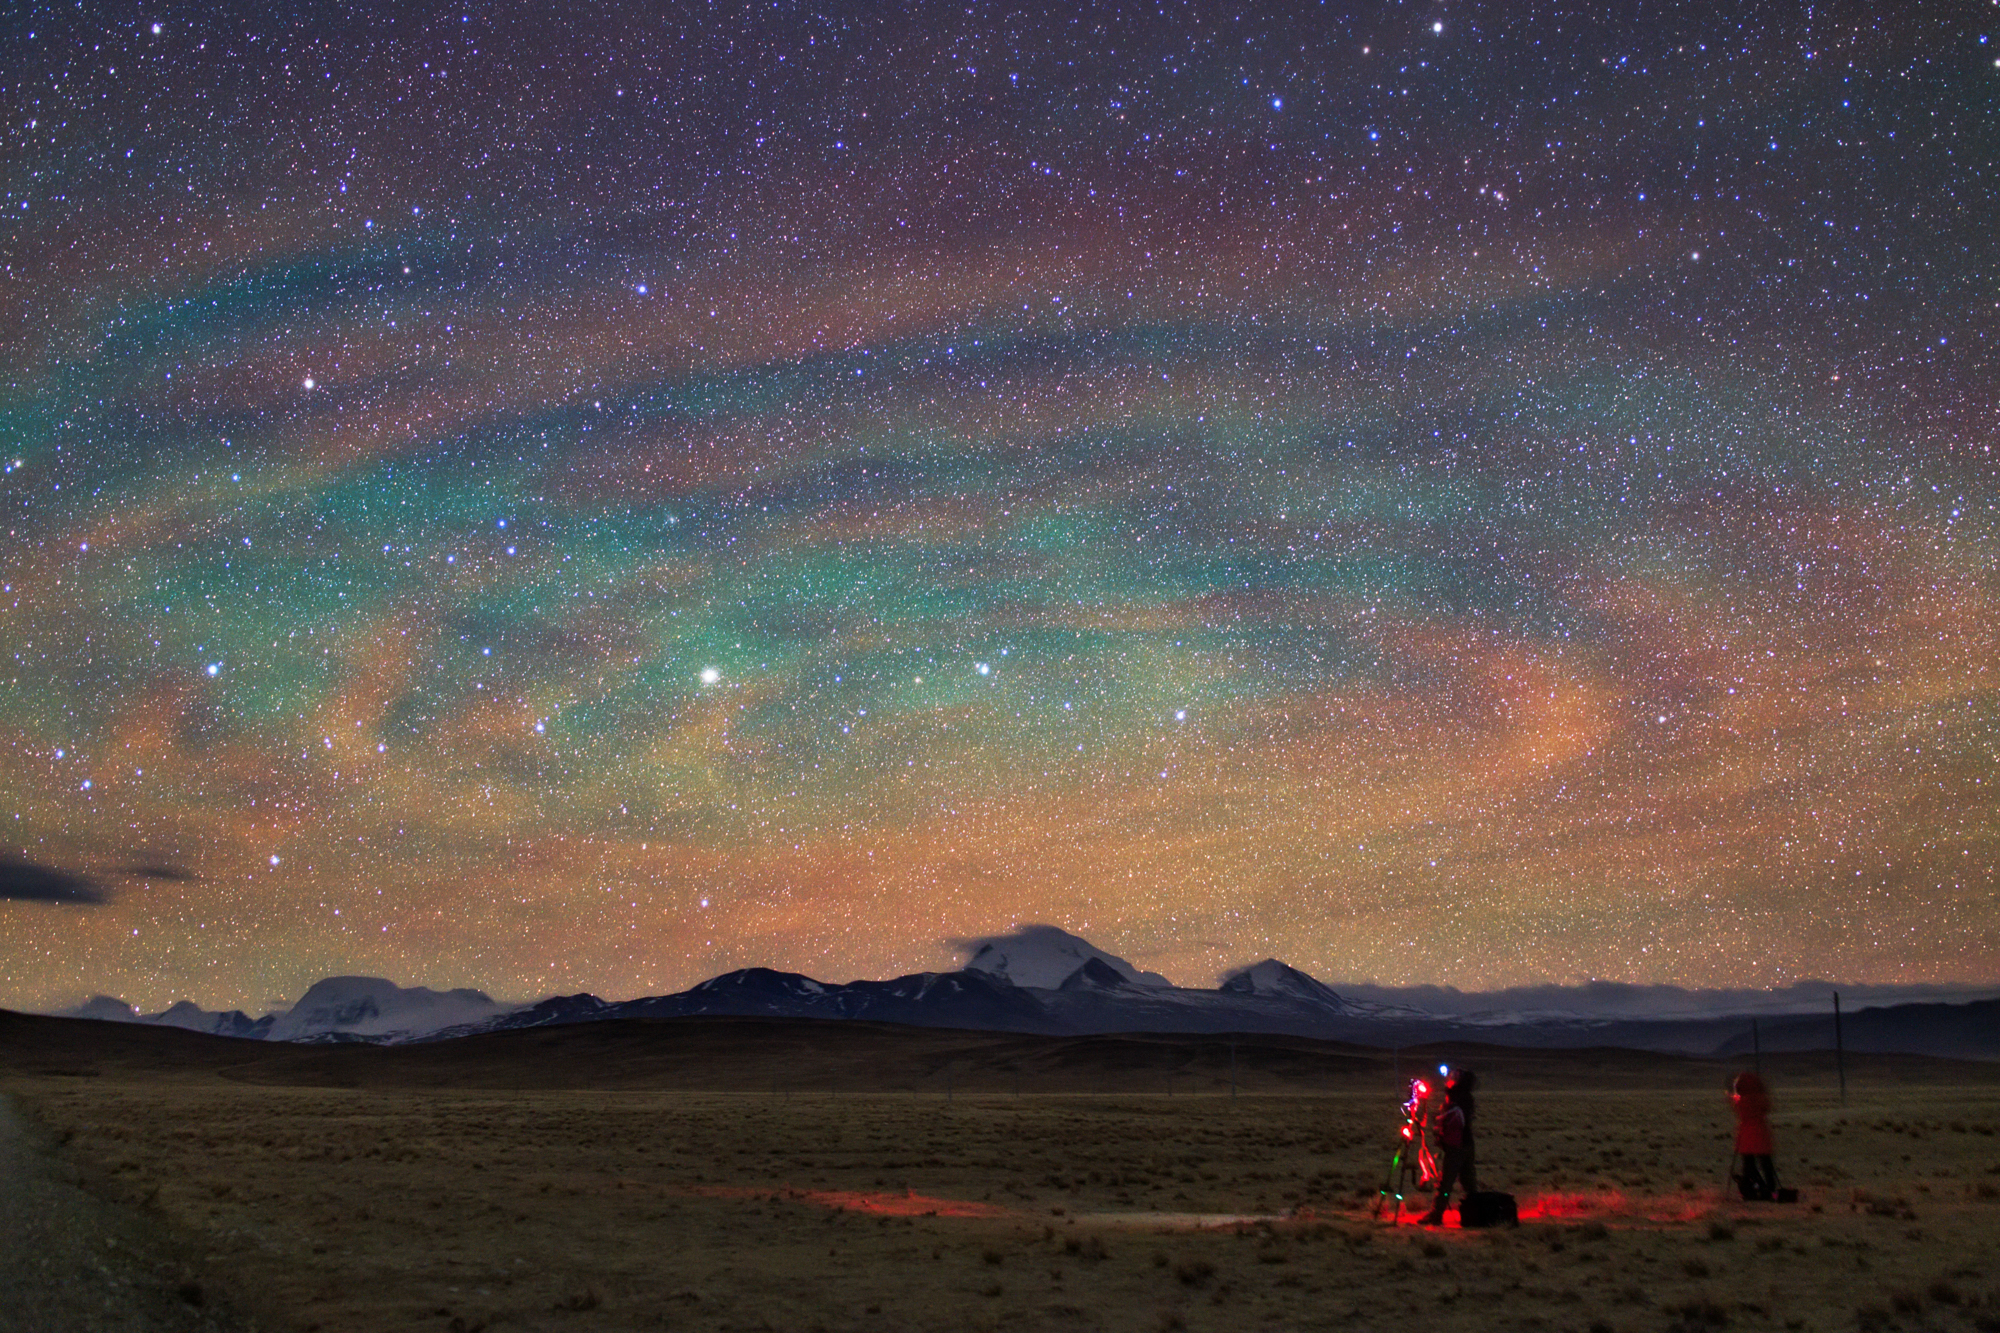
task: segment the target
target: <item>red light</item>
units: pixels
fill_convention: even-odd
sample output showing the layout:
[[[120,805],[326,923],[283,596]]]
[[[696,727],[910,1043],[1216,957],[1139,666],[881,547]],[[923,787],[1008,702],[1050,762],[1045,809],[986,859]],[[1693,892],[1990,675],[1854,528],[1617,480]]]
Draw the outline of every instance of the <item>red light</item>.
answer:
[[[1413,1132],[1411,1127],[1407,1125],[1403,1127],[1402,1135],[1405,1139],[1409,1139],[1413,1137]]]
[[[1429,1090],[1428,1085],[1421,1081],[1416,1082],[1416,1091],[1419,1097],[1428,1096]]]

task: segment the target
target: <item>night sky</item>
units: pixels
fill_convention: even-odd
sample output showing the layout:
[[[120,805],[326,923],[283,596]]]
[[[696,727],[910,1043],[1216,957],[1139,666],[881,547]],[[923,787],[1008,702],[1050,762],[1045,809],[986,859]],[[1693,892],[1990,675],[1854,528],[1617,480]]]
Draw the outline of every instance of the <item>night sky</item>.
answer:
[[[954,964],[953,939],[1049,921],[1188,985],[1271,954],[1335,983],[1974,981],[2000,977],[2000,263],[2000,6],[1117,5],[103,4],[17,6],[0,19],[0,497],[7,533],[0,612],[0,1005],[52,1005],[91,992],[252,1008],[343,971],[505,995],[661,993],[751,963],[843,980]]]

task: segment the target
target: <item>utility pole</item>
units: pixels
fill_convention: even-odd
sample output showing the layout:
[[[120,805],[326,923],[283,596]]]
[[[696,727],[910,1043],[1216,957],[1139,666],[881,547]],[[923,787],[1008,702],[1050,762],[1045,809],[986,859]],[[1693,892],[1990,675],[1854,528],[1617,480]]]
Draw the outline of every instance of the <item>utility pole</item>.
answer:
[[[1838,992],[1833,992],[1834,1025],[1836,1044],[1836,1051],[1841,1103],[1844,1109],[1847,1104],[1847,1088],[1844,1059],[1844,1043],[1840,1000]]]
[[[1237,1065],[1236,1042],[1231,1042],[1230,1047],[1231,1098],[1233,1102],[1237,1095]]]

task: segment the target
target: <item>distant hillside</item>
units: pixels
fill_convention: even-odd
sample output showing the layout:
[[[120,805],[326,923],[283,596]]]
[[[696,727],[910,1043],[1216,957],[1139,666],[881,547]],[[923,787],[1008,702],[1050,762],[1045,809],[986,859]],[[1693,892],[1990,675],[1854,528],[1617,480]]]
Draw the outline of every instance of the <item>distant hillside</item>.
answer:
[[[217,1037],[171,1028],[0,1012],[0,1079],[221,1078],[252,1084],[373,1089],[478,1088],[506,1091],[561,1089],[724,1091],[770,1096],[1092,1094],[1188,1095],[1357,1094],[1382,1098],[1386,1116],[1400,1097],[1404,1079],[1442,1063],[1479,1069],[1488,1089],[1719,1088],[1742,1062],[1619,1049],[1526,1049],[1453,1042],[1394,1051],[1282,1035],[1180,1034],[1038,1035],[914,1027],[861,1021],[727,1018],[625,1019],[488,1033],[452,1041],[395,1045],[278,1043]],[[2000,1084],[2000,1065],[1881,1054],[1850,1056],[1850,1079],[1858,1084]],[[1819,1053],[1766,1054],[1765,1073],[1780,1085],[1831,1085],[1831,1063]]]
[[[675,994],[611,1002],[589,994],[554,996],[526,1006],[499,1003],[477,990],[436,991],[369,977],[335,977],[316,982],[292,1009],[251,1021],[241,1011],[213,1014],[183,1002],[158,1015],[142,1016],[120,1000],[99,996],[73,1016],[291,1043],[391,1045],[461,1039],[485,1033],[639,1019],[716,1017],[833,1020],[1052,1036],[1119,1034],[1265,1034],[1392,1048],[1453,1040],[1519,1048],[1619,1047],[1702,1056],[1748,1052],[1753,1021],[1766,1051],[1832,1049],[1832,1018],[1769,1011],[1769,1006],[1789,1002],[1789,993],[1765,993],[1758,1013],[1665,1017],[1609,1016],[1541,1008],[1436,1013],[1402,1004],[1356,998],[1274,958],[1237,970],[1213,989],[1179,987],[1054,926],[1030,926],[1002,938],[964,942],[972,955],[965,969],[838,983],[766,968],[745,968],[718,976]],[[1853,1009],[1845,1029],[1849,1049],[2000,1061],[2000,999],[1946,1004],[1928,1001]],[[1599,986],[1626,1011],[1651,990]],[[1541,987],[1512,997],[1545,1005],[1557,992]],[[1667,988],[1660,1001],[1685,1002],[1691,993]]]
[[[1873,1052],[1911,1052],[1958,1058],[1991,1060],[2000,1057],[2000,999],[1958,1004],[1911,1004],[1855,1010],[1842,1015],[1840,1038],[1848,1051]],[[1760,1018],[1757,1039],[1764,1051],[1833,1050],[1836,1041],[1833,1015],[1819,1017]],[[1747,1030],[1721,1044],[1720,1053],[1735,1054],[1749,1051],[1753,1044]]]

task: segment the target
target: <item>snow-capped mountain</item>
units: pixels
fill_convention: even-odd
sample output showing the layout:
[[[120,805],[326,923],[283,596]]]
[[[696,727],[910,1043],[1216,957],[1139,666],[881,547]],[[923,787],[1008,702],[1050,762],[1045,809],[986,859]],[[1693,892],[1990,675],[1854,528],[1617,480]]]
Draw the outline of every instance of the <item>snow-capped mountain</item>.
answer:
[[[440,992],[423,987],[405,988],[379,977],[332,977],[315,983],[288,1012],[276,1017],[267,1034],[270,1040],[291,1041],[366,1040],[380,1042],[418,1039],[445,1030],[487,1023],[513,1012],[516,1006],[503,1005],[479,990],[462,989]]]
[[[1275,959],[1267,959],[1252,966],[1231,973],[1220,983],[1219,990],[1229,994],[1290,999],[1322,1005],[1335,1012],[1347,1012],[1350,1007],[1334,990],[1316,979]]]
[[[1064,1030],[1029,991],[985,972],[920,973],[884,981],[865,980],[842,984],[823,983],[805,976],[752,967],[713,978],[679,994],[610,1003],[588,995],[555,998],[484,1023],[436,1035],[457,1036],[471,1031],[502,1030],[621,1018],[672,1018],[712,1016],[848,1019],[923,1026],[1052,1033]]]
[[[143,1021],[136,1008],[121,999],[100,994],[93,996],[83,1004],[71,1010],[62,1011],[60,1016],[126,1023],[134,1023]]]
[[[64,1012],[63,1016],[145,1025],[174,1027],[214,1035],[251,1038],[262,1038],[273,1024],[274,1017],[269,1015],[253,1021],[241,1009],[222,1012],[205,1011],[190,1001],[180,1001],[157,1015],[143,1015],[123,1000],[98,994],[78,1008]]]
[[[1338,994],[1311,977],[1276,961],[1261,965],[1226,989],[1179,988],[1053,928],[1031,928],[1027,947],[1008,947],[1013,941],[975,941],[967,951],[990,966],[839,984],[761,968],[744,969],[711,979],[679,994],[609,1004],[591,996],[565,997],[518,1011],[471,1030],[505,1029],[604,1019],[715,1016],[855,1019],[909,1025],[1072,1035],[1137,1031],[1254,1032],[1367,1040],[1380,1036],[1406,1041],[1416,1030],[1408,1022],[1391,1032],[1372,1017],[1349,1015]],[[1442,1035],[1436,1020],[1410,1013],[1426,1036]],[[1054,985],[1020,985],[1009,977],[1015,971]]]
[[[1664,1015],[1581,1013],[1552,1006],[1481,1008],[1455,991],[1456,1010],[1442,1013],[1393,1001],[1411,993],[1362,986],[1360,999],[1273,958],[1233,971],[1214,989],[1179,987],[1054,926],[1028,926],[1008,936],[966,941],[964,969],[838,984],[766,968],[747,968],[715,977],[677,994],[610,1002],[589,994],[550,997],[527,1007],[505,1005],[476,990],[434,991],[367,977],[333,977],[314,984],[290,1011],[252,1020],[240,1011],[215,1014],[184,1001],[158,1015],[142,1016],[122,1000],[98,995],[68,1016],[282,1041],[393,1043],[444,1040],[487,1032],[622,1019],[668,1019],[719,1016],[845,1020],[1051,1035],[1130,1033],[1239,1033],[1311,1037],[1381,1047],[1453,1040],[1538,1048],[1614,1046],[1702,1055],[1730,1055],[1751,1042],[1749,1012]],[[1849,1049],[2000,1058],[2000,999],[1964,1004],[1897,1004],[1848,1010]],[[1762,1018],[1762,1050],[1818,1049],[1831,1045],[1831,1014],[1784,1018],[1756,1009]],[[1506,997],[1546,1002],[1543,991]]]
[[[248,1038],[260,1038],[266,1035],[275,1022],[275,1014],[252,1020],[241,1010],[214,1012],[204,1010],[189,1001],[181,1001],[159,1014],[143,1018],[138,1021],[160,1026],[168,1026],[215,1035]]]
[[[1161,974],[1139,971],[1132,964],[1052,925],[1027,925],[1009,935],[965,942],[969,957],[964,968],[1003,978],[1020,987],[1059,990],[1093,961],[1133,985],[1152,987],[1171,987],[1171,983]]]

